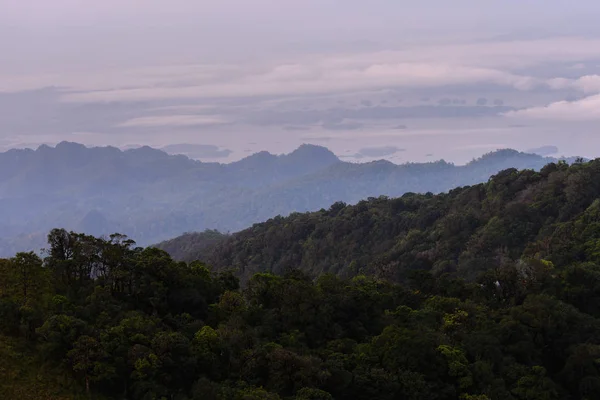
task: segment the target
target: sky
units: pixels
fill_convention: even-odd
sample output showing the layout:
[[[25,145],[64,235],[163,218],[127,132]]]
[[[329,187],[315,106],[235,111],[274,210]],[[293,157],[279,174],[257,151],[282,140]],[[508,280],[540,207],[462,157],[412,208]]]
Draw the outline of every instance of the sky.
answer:
[[[347,161],[363,162],[383,157],[397,163],[440,159],[462,164],[487,152],[506,147],[552,155],[599,157],[600,137],[596,127],[600,121],[600,5],[597,1],[507,0],[500,2],[455,1],[345,0],[107,0],[92,2],[85,0],[0,0],[0,150],[16,147],[34,147],[66,140],[92,145],[136,146],[149,145],[208,161],[229,162],[262,150],[283,154],[306,142],[326,146]]]

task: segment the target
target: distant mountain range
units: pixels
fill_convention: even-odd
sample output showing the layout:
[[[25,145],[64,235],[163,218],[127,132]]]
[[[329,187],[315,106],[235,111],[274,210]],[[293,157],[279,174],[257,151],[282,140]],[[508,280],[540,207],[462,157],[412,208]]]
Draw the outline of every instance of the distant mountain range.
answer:
[[[302,145],[290,154],[280,155],[260,152],[232,164],[207,163],[193,160],[183,155],[173,155],[147,146],[123,151],[113,147],[86,147],[78,143],[63,142],[53,147],[43,145],[36,149],[14,149],[0,154],[0,257],[22,250],[37,249],[43,246],[46,234],[51,228],[58,227],[99,235],[117,232],[128,235],[144,246],[191,231],[214,229],[222,231],[237,231],[274,216],[326,208],[336,201],[351,203],[373,196],[399,196],[407,192],[444,192],[456,187],[487,181],[490,175],[507,168],[538,169],[557,159],[509,150],[501,150],[488,154],[461,167],[443,161],[397,165],[387,161],[378,161],[361,164],[343,162],[326,148],[312,145]]]

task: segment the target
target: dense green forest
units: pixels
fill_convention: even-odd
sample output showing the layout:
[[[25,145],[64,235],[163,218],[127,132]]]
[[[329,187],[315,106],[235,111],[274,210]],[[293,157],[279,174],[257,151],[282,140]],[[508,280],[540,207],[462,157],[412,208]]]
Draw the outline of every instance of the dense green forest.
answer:
[[[49,236],[49,253],[43,260],[31,253],[21,253],[0,263],[0,316],[2,320],[0,342],[0,398],[12,399],[366,399],[596,399],[600,394],[600,318],[599,266],[592,261],[597,251],[590,248],[587,259],[560,267],[542,258],[531,258],[486,271],[475,282],[424,272],[412,273],[406,286],[362,275],[347,280],[326,273],[314,281],[297,269],[279,276],[266,273],[255,274],[242,290],[232,274],[212,272],[200,262],[175,262],[162,250],[135,248],[127,238],[116,235],[106,240],[56,229]],[[578,249],[580,236],[565,238],[566,249]]]

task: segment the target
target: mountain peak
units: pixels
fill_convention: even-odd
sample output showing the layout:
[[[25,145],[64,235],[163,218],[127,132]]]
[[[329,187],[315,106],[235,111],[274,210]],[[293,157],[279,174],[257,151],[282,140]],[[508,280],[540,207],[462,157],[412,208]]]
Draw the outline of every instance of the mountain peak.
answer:
[[[146,145],[141,147],[127,150],[123,152],[134,156],[141,160],[145,160],[148,161],[158,159],[164,159],[170,156],[164,151]]]
[[[295,161],[316,162],[320,164],[331,164],[339,161],[336,155],[327,148],[326,147],[310,144],[303,144],[292,152],[282,157]]]
[[[277,157],[269,152],[264,150],[252,154],[249,156],[237,162],[261,162],[274,161]]]
[[[478,158],[471,161],[467,164],[472,164],[488,162],[493,161],[501,161],[516,157],[522,156],[529,157],[538,158],[542,158],[541,156],[533,154],[523,153],[513,149],[505,148],[507,149],[499,149],[485,154]]]
[[[42,144],[37,147],[36,151],[41,152],[43,152],[54,149],[52,147],[46,144]]]
[[[55,149],[60,150],[70,151],[73,150],[79,150],[86,149],[88,148],[84,145],[79,143],[73,142],[63,141],[57,144],[56,143]]]

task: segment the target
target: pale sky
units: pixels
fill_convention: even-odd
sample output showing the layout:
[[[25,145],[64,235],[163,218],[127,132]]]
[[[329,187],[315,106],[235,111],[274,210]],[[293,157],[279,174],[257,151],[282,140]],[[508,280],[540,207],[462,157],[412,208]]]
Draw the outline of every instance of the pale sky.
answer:
[[[524,150],[553,145],[561,155],[599,156],[600,137],[596,130],[600,117],[600,4],[596,1],[520,0],[493,1],[301,0],[0,0],[0,149],[70,140],[92,145],[152,145],[158,147],[181,143],[205,145],[195,158],[227,162],[260,150],[284,153],[305,142],[325,145],[347,160],[363,161],[384,157],[396,162],[421,161],[434,157],[460,163],[502,146]]]

